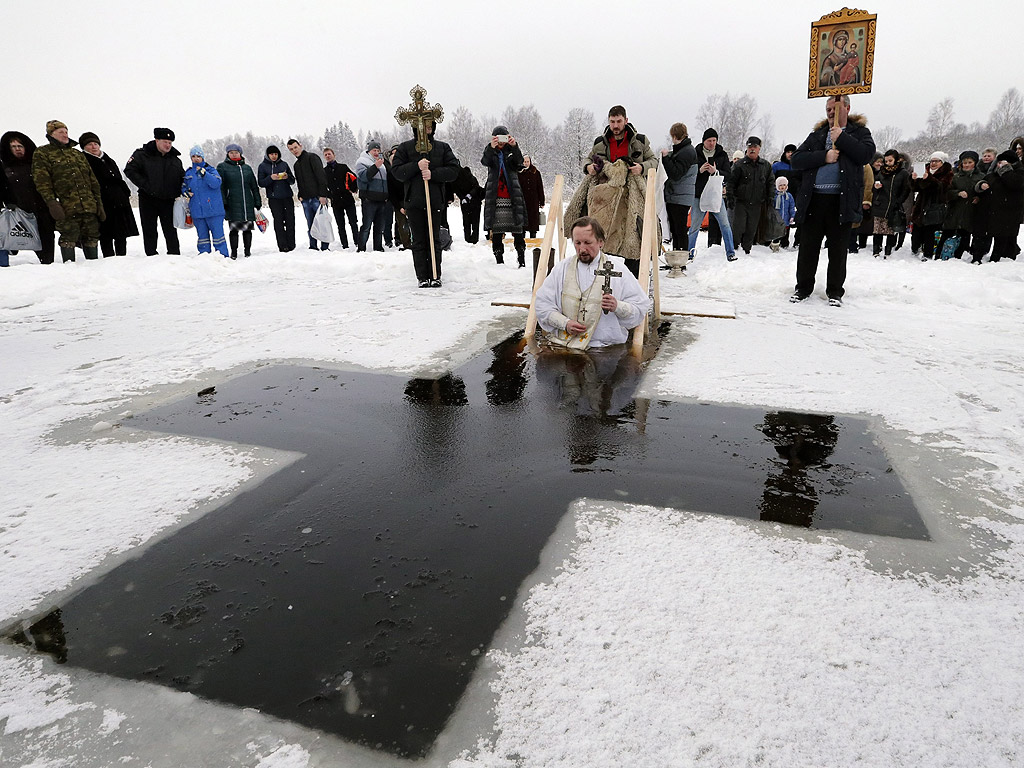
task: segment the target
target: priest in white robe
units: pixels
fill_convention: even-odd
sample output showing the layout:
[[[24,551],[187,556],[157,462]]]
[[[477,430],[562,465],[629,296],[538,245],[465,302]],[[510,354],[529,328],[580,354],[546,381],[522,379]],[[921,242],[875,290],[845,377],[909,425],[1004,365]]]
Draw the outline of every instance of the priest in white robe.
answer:
[[[550,342],[578,350],[626,343],[629,330],[642,323],[649,307],[649,297],[620,257],[603,254],[604,233],[600,223],[591,217],[582,217],[573,222],[571,232],[576,256],[559,261],[536,294],[536,313],[539,325],[547,332]],[[596,272],[604,270],[606,261],[611,263],[613,272],[621,273],[611,278],[611,293],[603,294],[604,278]]]

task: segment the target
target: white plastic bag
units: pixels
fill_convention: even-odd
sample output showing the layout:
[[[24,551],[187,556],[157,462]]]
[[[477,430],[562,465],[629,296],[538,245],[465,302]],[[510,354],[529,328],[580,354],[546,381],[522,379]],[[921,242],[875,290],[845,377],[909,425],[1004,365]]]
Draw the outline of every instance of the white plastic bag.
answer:
[[[709,176],[709,177],[700,198],[700,209],[704,212],[721,212],[723,193],[723,179],[721,173]]]
[[[19,250],[32,251],[41,251],[42,244],[35,215],[16,207],[0,209],[0,249],[11,251]]]
[[[172,215],[173,219],[173,226],[178,229],[189,229],[195,226],[191,223],[188,214],[188,207],[184,199],[179,197],[174,200]]]
[[[316,213],[309,231],[310,237],[317,241],[330,243],[334,241],[334,235],[332,217],[330,210],[326,205],[321,204]]]

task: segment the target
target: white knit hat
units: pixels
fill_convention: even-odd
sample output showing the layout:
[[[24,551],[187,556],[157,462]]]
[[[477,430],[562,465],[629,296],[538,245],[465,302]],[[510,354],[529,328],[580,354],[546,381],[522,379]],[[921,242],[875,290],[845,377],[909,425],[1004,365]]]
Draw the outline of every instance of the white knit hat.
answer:
[[[944,163],[949,163],[949,156],[945,152],[939,151],[934,151],[929,157],[929,162],[934,159],[938,159]]]

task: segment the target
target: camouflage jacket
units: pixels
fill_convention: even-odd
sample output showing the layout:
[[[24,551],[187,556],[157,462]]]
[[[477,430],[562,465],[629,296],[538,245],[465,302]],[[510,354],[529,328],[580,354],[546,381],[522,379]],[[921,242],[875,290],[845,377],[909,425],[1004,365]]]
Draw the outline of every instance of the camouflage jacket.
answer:
[[[76,142],[70,141],[64,146],[49,137],[49,143],[37,149],[32,159],[32,178],[39,193],[46,203],[58,201],[68,216],[86,213],[98,214],[100,201],[100,186],[85,156],[74,148]]]

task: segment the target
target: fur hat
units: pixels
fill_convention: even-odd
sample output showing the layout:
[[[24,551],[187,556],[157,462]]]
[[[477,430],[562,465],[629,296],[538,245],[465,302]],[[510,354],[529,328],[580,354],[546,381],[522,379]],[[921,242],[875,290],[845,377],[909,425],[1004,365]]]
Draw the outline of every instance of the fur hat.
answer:
[[[381,144],[377,139],[372,139],[367,142],[366,151],[379,150],[383,149],[382,148]]]
[[[175,139],[175,133],[169,128],[158,127],[153,130],[154,139],[174,141]]]
[[[784,154],[791,151],[795,152],[797,148],[798,147],[794,144],[788,144],[784,146],[783,154]]]
[[[789,182],[787,176],[780,176],[776,178],[775,183],[776,189],[780,189],[780,185],[785,184],[788,188]]]
[[[201,157],[205,159],[205,154],[201,146],[195,144],[189,151],[189,157],[197,156]]]
[[[241,146],[235,143],[231,143],[233,144],[228,144],[225,148],[225,152],[226,154],[232,151],[237,151],[240,155],[244,154]]]
[[[95,133],[91,132],[85,132],[80,136],[78,141],[79,145],[83,147],[87,144],[92,142],[96,142],[97,144],[101,144],[99,137]]]
[[[718,139],[718,132],[713,128],[707,128],[704,133],[702,138],[702,142],[712,138]]]
[[[945,163],[949,163],[949,157],[947,153],[937,150],[930,154],[928,159],[930,163],[931,160],[937,159]]]
[[[506,126],[502,125],[496,125],[492,131],[492,136],[504,135],[508,135],[509,132]]]
[[[1013,150],[1007,150],[1002,152],[997,156],[996,161],[997,163],[1004,160],[1012,164],[1018,162],[1019,159],[1016,154]]]
[[[58,120],[51,120],[46,123],[46,134],[50,135],[56,130],[62,128],[67,128],[66,124]]]
[[[972,150],[968,150],[963,152],[959,155],[959,161],[962,163],[965,159],[969,159],[973,160],[976,165],[979,162],[980,158],[979,154]]]

